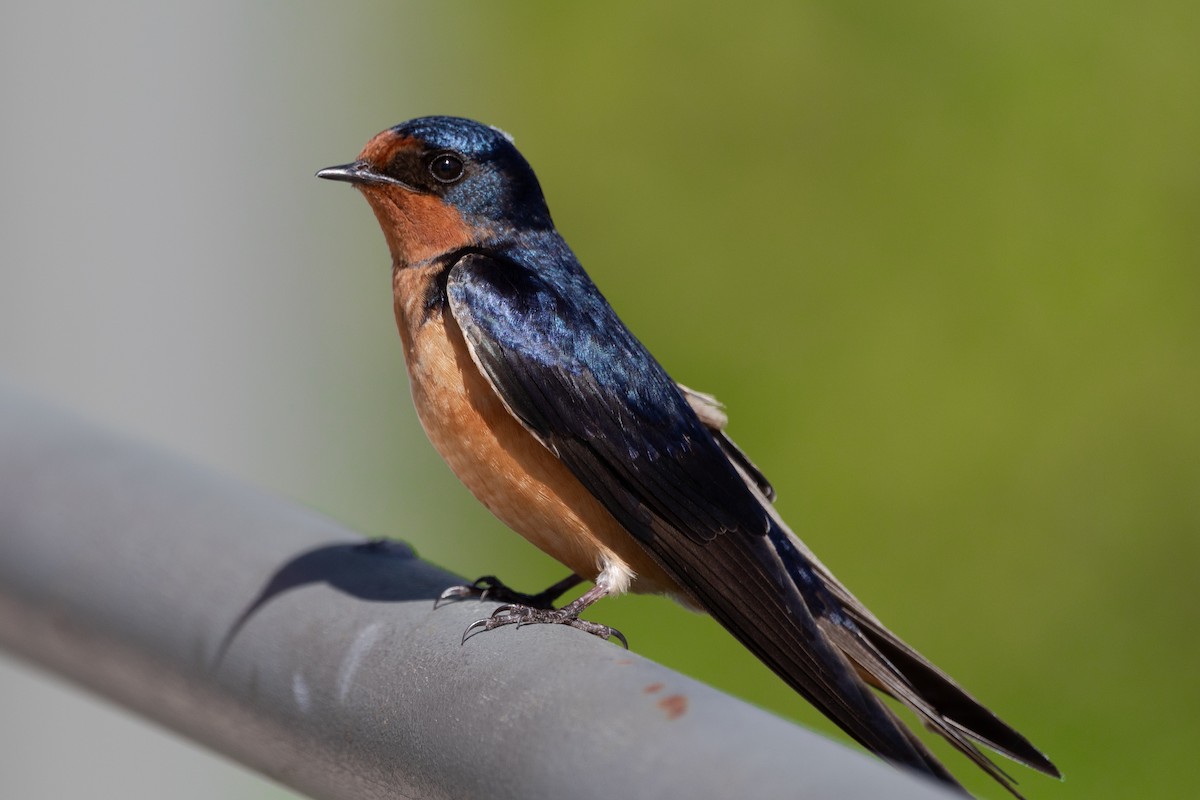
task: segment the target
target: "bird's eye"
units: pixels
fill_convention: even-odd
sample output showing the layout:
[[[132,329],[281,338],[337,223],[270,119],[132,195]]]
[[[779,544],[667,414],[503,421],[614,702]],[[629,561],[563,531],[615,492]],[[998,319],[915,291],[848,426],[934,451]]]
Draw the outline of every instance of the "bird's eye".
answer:
[[[464,172],[464,166],[462,160],[455,155],[443,153],[433,158],[429,165],[429,173],[437,180],[444,183],[451,183],[461,178]]]

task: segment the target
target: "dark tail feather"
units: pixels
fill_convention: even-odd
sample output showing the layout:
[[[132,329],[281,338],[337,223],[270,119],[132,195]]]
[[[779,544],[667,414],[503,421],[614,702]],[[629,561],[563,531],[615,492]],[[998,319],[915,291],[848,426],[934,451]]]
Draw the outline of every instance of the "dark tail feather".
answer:
[[[961,785],[855,672],[854,664],[824,636],[807,603],[807,587],[789,586],[784,565],[767,537],[725,534],[698,548],[675,529],[665,525],[656,529],[650,548],[670,574],[687,575],[689,590],[696,601],[759,659],[865,748],[888,761],[914,769],[961,791]]]
[[[1015,781],[987,758],[974,743],[979,742],[1016,761],[1051,776],[1062,777],[1053,763],[1024,737],[972,697],[948,676],[883,626],[811,553],[786,527],[771,508],[774,526],[769,536],[793,579],[799,582],[810,582],[817,575],[827,609],[813,608],[822,631],[855,666],[864,680],[911,708],[930,729],[939,734],[1017,797],[1021,797],[1014,787]]]
[[[1061,778],[1061,774],[1055,765],[1022,735],[995,715],[964,690],[953,680],[871,617],[863,617],[848,607],[847,612],[870,642],[940,716],[972,738],[1011,759],[1050,776]]]

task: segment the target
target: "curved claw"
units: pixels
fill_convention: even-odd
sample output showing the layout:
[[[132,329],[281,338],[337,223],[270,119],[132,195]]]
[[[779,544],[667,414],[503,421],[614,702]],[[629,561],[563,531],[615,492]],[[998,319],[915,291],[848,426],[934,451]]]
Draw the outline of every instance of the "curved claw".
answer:
[[[464,645],[466,641],[474,635],[487,629],[489,619],[485,619],[474,620],[466,629],[460,642],[460,646]],[[479,630],[474,630],[478,627]]]
[[[491,599],[502,599],[522,596],[513,592],[501,581],[496,576],[486,575],[478,578],[469,584],[447,587],[435,601],[434,606],[435,611],[445,601],[472,598],[485,601]]]
[[[616,638],[624,647],[624,649],[629,650],[629,645],[625,636],[618,630],[614,628],[610,628],[610,634],[606,639]]]
[[[447,588],[435,599],[434,606],[435,611],[439,607],[442,602],[449,600],[458,600],[474,595],[474,586],[452,586]]]
[[[472,598],[483,600],[489,599],[493,592],[507,589],[496,576],[484,575],[469,584],[448,587],[435,599],[434,606],[435,611],[445,601]]]
[[[496,618],[523,608],[514,604],[505,604],[496,608],[490,616],[491,620]]]

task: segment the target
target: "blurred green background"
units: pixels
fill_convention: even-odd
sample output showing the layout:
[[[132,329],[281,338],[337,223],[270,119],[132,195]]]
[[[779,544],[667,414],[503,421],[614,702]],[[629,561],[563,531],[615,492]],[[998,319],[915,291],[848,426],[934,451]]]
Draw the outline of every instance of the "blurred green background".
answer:
[[[405,538],[425,557],[468,577],[495,572],[517,587],[536,591],[564,573],[477,506],[424,441],[411,408],[390,314],[386,250],[367,206],[350,191],[309,179],[316,168],[350,159],[374,132],[413,116],[436,113],[475,117],[510,131],[539,174],[557,224],[618,312],[678,380],[719,396],[732,416],[730,432],[774,482],[785,519],[880,617],[1050,754],[1068,777],[1062,785],[1012,766],[1030,798],[1187,797],[1196,783],[1197,647],[1188,637],[1196,616],[1200,471],[1200,6],[1182,2],[1058,4],[1006,3],[545,4],[345,4],[337,11],[278,4],[223,9],[196,59],[227,72],[226,89],[195,99],[196,126],[218,131],[242,148],[224,178],[260,203],[240,223],[262,240],[252,252],[227,246],[218,258],[240,263],[212,305],[188,318],[200,338],[218,315],[238,314],[254,390],[222,380],[223,359],[192,375],[240,448],[238,458],[216,454],[221,435],[191,444],[171,439],[177,421],[164,417],[160,440],[315,506],[371,534]],[[658,598],[606,600],[589,615],[621,628],[638,652],[809,726],[833,729],[711,622]],[[8,357],[9,372],[52,394],[58,385],[36,358]],[[1004,794],[943,747],[949,765],[983,796]],[[145,37],[187,38],[178,20],[141,20]],[[184,131],[168,148],[203,161],[207,140]],[[239,410],[239,397],[255,393],[283,399],[260,417]],[[284,237],[310,257],[277,265],[270,255]],[[155,190],[184,191],[167,167],[153,163]],[[286,283],[287,303],[268,300]],[[278,344],[266,363],[256,349]]]

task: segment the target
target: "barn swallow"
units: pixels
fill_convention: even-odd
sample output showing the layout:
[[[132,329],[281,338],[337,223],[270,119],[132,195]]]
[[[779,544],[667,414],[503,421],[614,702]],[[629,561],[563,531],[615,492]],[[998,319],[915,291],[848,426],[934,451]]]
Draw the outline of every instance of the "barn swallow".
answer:
[[[676,383],[624,325],[556,230],[537,178],[506,133],[468,119],[425,116],[383,131],[369,141],[354,162],[321,170],[317,177],[351,183],[365,196],[380,225],[392,257],[394,308],[416,410],[431,443],[474,496],[510,527],[571,570],[572,575],[539,595],[517,595],[491,579],[476,585],[517,600],[468,628],[467,634],[511,624],[559,623],[607,638],[621,634],[579,615],[601,597],[632,591],[664,594],[713,617],[778,675],[869,751],[962,790],[957,781],[870,687],[892,696],[1014,794],[1014,781],[984,756],[977,742],[1052,777],[1061,775],[1046,756],[880,623],[785,525],[773,506],[774,490],[725,432],[727,418],[714,398]],[[594,586],[558,610],[551,601],[585,579]]]

